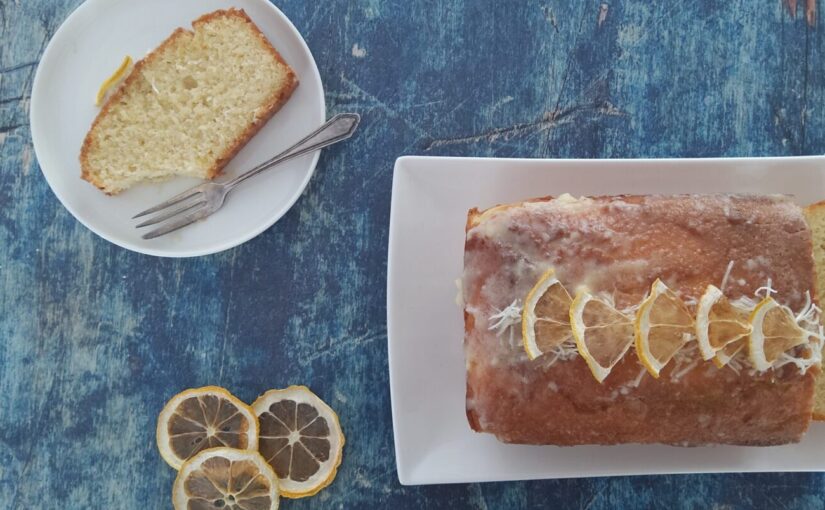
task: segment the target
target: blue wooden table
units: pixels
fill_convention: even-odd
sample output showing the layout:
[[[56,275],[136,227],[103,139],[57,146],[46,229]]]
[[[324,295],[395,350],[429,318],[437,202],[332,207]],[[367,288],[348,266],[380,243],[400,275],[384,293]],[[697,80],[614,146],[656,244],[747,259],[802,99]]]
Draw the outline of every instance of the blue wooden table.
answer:
[[[247,244],[218,255],[188,260],[158,259],[126,252],[92,235],[61,207],[38,170],[27,122],[34,69],[51,35],[81,0],[0,0],[0,467],[0,508],[167,508],[174,472],[160,459],[154,444],[155,419],[166,399],[186,387],[220,384],[248,402],[268,388],[307,383],[339,412],[348,440],[342,467],[334,484],[312,499],[283,502],[283,508],[584,508],[825,508],[825,478],[820,474],[740,474],[591,479],[419,487],[401,487],[396,478],[388,385],[385,314],[386,252],[393,161],[402,154],[592,158],[825,154],[825,27],[808,25],[802,0],[795,18],[783,2],[612,0],[277,1],[306,39],[319,64],[329,112],[358,111],[364,118],[356,140],[323,152],[317,173],[297,205],[276,225]]]

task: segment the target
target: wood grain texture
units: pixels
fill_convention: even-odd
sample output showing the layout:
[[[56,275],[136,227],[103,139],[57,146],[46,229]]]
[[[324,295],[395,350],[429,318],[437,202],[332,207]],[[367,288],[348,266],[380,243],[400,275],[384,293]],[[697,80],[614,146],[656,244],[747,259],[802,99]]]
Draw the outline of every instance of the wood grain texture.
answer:
[[[339,412],[348,440],[337,482],[314,498],[283,502],[283,508],[508,508],[549,507],[597,510],[616,508],[749,508],[804,509],[825,507],[823,474],[743,474],[590,479],[402,488],[395,474],[386,356],[385,293],[387,234],[393,161],[402,154],[595,158],[822,154],[825,150],[825,31],[791,14],[785,2],[604,0],[531,0],[329,1],[279,0],[278,4],[304,35],[319,64],[330,112],[358,111],[363,125],[355,140],[323,152],[318,171],[303,197],[281,221],[250,243],[218,255],[190,260],[164,260],[128,253],[94,236],[62,209],[38,171],[28,126],[29,95],[36,65],[51,35],[81,0],[0,0],[0,396],[0,508],[168,508],[173,474],[154,449],[154,420],[166,400],[180,389],[207,384],[223,385],[248,402],[268,388],[307,383]]]

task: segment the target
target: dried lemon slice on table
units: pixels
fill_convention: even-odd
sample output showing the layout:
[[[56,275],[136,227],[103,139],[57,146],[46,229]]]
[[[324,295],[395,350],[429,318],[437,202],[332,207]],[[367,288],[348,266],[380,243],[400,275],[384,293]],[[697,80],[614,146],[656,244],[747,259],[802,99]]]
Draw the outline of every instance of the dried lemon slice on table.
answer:
[[[292,386],[282,390],[270,390],[258,398],[252,406],[261,426],[258,450],[274,469],[280,480],[280,489],[283,497],[298,498],[314,495],[333,481],[342,459],[342,453],[345,440],[337,415],[331,408],[305,386]]]
[[[756,370],[765,371],[785,352],[799,345],[807,343],[809,338],[809,333],[799,326],[791,311],[787,307],[779,305],[773,298],[767,297],[758,304],[750,315],[750,322],[752,329],[748,343],[749,359]]]
[[[678,296],[658,279],[652,285],[650,295],[641,304],[635,319],[635,337],[636,351],[639,359],[651,375],[658,378],[661,371],[673,357],[692,337],[695,329],[693,319],[690,312]]]
[[[721,368],[740,350],[744,347],[746,338],[751,333],[751,327],[748,320],[748,311],[733,304],[723,295],[722,291],[713,285],[709,285],[700,299],[698,304],[696,318],[696,336],[698,346],[704,360],[713,360]]]
[[[601,383],[610,373],[612,369],[625,354],[633,343],[634,337],[633,318],[615,309],[611,304],[585,291],[578,293],[570,308],[569,317],[573,335],[580,354],[587,364],[596,380]]]
[[[159,415],[156,436],[158,447],[164,460],[175,469],[180,469],[184,461],[205,449],[224,446],[233,448],[256,450],[258,443],[258,422],[252,409],[223,388],[212,386],[186,390],[173,397],[165,406]]]
[[[172,500],[175,510],[207,510],[223,508],[229,510],[276,510],[279,505],[279,481],[274,471],[257,451],[220,447],[202,451],[184,463],[179,472],[174,483]]]
[[[572,332],[570,326],[570,307],[572,300],[570,295],[555,276],[555,270],[551,268],[542,275],[526,296],[522,313],[522,338],[525,350],[530,360],[534,359],[572,339]]]

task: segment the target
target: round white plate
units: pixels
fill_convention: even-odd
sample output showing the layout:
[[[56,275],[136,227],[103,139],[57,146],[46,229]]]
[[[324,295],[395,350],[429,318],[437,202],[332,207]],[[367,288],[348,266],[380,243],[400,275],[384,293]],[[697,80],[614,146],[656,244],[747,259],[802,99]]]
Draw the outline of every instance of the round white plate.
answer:
[[[202,15],[221,8],[235,7],[244,9],[295,71],[300,83],[289,101],[228,165],[221,180],[244,171],[282,151],[321,125],[326,115],[323,87],[315,61],[300,34],[282,12],[265,0],[139,0],[87,0],[63,23],[50,42],[42,58],[34,80],[31,104],[31,130],[36,155],[45,178],[60,201],[81,223],[100,236],[124,248],[151,255],[174,257],[200,256],[225,250],[247,241],[268,228],[287,212],[303,191],[312,175],[319,156],[317,152],[285,163],[251,180],[234,191],[222,209],[203,221],[154,240],[143,240],[132,216],[200,182],[196,179],[178,178],[159,184],[142,184],[115,196],[108,196],[80,178],[79,152],[82,142],[98,111],[94,104],[96,90],[128,54],[137,60],[157,46],[178,27],[191,28],[191,22]]]

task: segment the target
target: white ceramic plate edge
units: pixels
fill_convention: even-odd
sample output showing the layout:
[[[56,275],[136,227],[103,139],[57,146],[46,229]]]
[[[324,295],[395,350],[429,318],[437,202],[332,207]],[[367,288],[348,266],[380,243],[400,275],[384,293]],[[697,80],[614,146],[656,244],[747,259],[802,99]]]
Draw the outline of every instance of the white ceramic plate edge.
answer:
[[[392,417],[397,470],[399,481],[402,485],[481,482],[561,478],[647,475],[652,474],[673,474],[739,472],[734,469],[720,469],[712,467],[697,470],[691,467],[650,470],[626,468],[615,469],[600,467],[592,473],[559,473],[551,476],[541,473],[524,473],[514,476],[496,474],[488,475],[457,473],[453,476],[434,475],[410,465],[405,453],[404,438],[398,434],[400,417],[399,387],[394,368],[400,361],[396,359],[393,338],[398,338],[393,318],[396,282],[396,258],[393,253],[398,242],[397,223],[400,207],[396,198],[400,189],[402,173],[414,173],[416,165],[426,162],[433,166],[444,163],[438,170],[447,174],[453,169],[448,166],[459,161],[470,165],[488,163],[496,158],[469,158],[414,156],[404,156],[397,159],[394,167],[388,243],[387,288],[387,310],[388,356]],[[761,166],[798,163],[802,166],[816,164],[825,167],[825,156],[799,156],[795,157],[754,158],[698,158],[598,160],[600,164],[638,164],[642,166],[660,163],[679,164],[700,164],[704,163],[742,165],[756,164]],[[579,159],[554,160],[538,159],[506,159],[506,163],[540,165],[550,162],[574,165],[592,165],[595,160]],[[756,465],[741,466],[741,472],[755,472],[774,471],[769,462],[764,463],[758,458]],[[783,466],[781,470],[790,472],[820,470],[819,466],[806,465]],[[549,450],[559,449],[551,446],[540,447],[505,445],[513,448]],[[822,436],[822,424],[812,424],[812,430],[807,434]],[[599,451],[594,449],[613,448],[621,449],[625,447],[584,446],[575,448]],[[672,452],[675,447],[649,445],[653,448],[661,448],[664,453]],[[493,206],[493,203],[478,203],[479,207]],[[720,448],[746,448],[742,447],[705,447],[709,449]],[[668,168],[664,172],[680,171],[676,168]],[[820,194],[825,198],[825,187]],[[482,435],[494,441],[491,435]],[[780,450],[787,447],[772,447]],[[677,447],[676,451],[687,451]],[[700,450],[688,449],[696,452]]]
[[[403,156],[396,159],[393,170],[393,179],[391,192],[390,225],[388,234],[387,265],[386,310],[387,345],[388,349],[388,376],[390,383],[391,414],[393,429],[393,439],[397,473],[401,485],[411,485],[404,465],[400,459],[400,440],[397,432],[399,428],[398,419],[399,412],[397,408],[398,399],[395,387],[392,383],[393,379],[393,342],[389,340],[393,335],[393,325],[392,314],[390,313],[393,296],[394,278],[392,278],[394,265],[394,258],[392,254],[395,234],[392,226],[398,212],[397,200],[391,198],[397,196],[399,183],[398,175],[404,162],[417,156]]]

